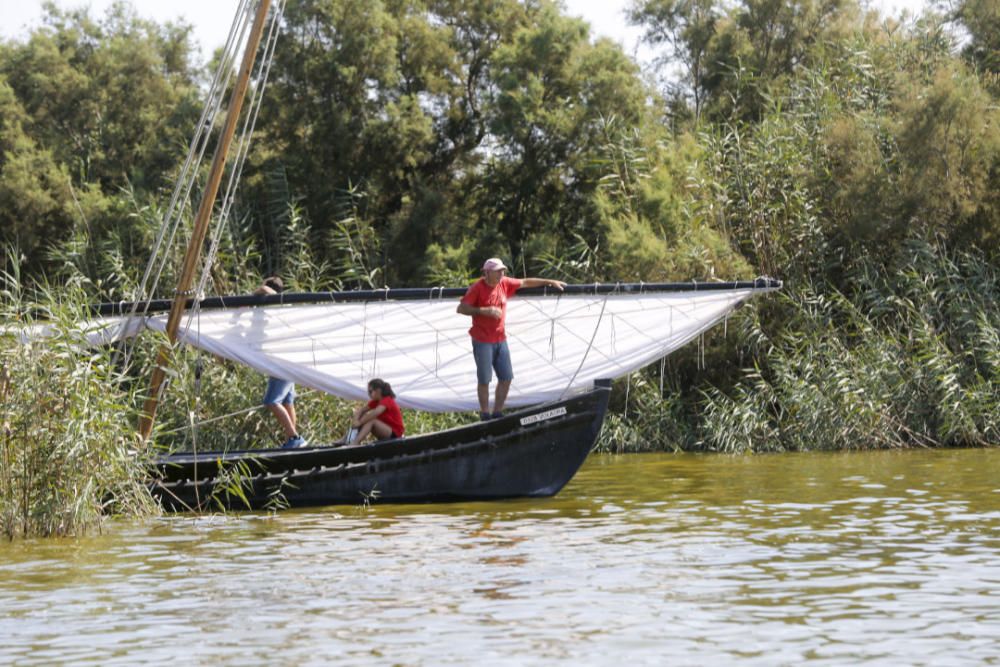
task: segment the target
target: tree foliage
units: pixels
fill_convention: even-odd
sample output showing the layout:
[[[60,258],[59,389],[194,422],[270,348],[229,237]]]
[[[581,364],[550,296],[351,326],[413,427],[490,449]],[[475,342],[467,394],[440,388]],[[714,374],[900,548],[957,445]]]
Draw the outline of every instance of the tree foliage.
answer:
[[[963,50],[964,54],[988,80],[995,94],[1000,88],[1000,15],[1000,4],[995,0],[958,0],[951,5],[951,14],[962,26],[967,33],[969,38]]]
[[[522,4],[513,0],[473,3],[428,1],[357,3],[340,0],[306,0],[291,4],[285,18],[286,39],[279,43],[274,70],[274,92],[261,115],[260,169],[281,165],[319,240],[324,238],[342,216],[347,193],[359,188],[365,194],[358,213],[373,222],[388,256],[383,278],[398,283],[429,278],[424,270],[429,249],[462,246],[471,236],[473,254],[521,253],[524,244],[541,231],[564,235],[581,230],[594,215],[589,200],[597,185],[589,166],[603,117],[615,115],[634,125],[644,118],[647,93],[635,65],[609,41],[591,42],[586,23],[562,16],[552,2]]]
[[[700,119],[703,111],[707,111],[711,120],[758,119],[769,97],[777,94],[798,68],[824,53],[827,46],[844,38],[857,23],[858,5],[851,0],[745,0],[732,4],[700,0],[634,0],[629,13],[630,19],[644,28],[646,41],[655,46],[664,45],[670,48],[670,59],[664,62],[679,64],[683,71],[682,81],[693,102],[695,118]]]
[[[93,224],[92,234],[121,221],[113,199],[126,184],[152,196],[169,184],[179,159],[185,152],[197,113],[196,76],[192,66],[189,27],[170,24],[162,26],[138,18],[126,4],[115,4],[101,20],[93,20],[85,10],[63,11],[47,4],[44,25],[23,42],[0,45],[0,128],[0,235],[4,241],[16,243],[35,270],[46,268],[45,253],[55,239],[65,239],[76,226]]]

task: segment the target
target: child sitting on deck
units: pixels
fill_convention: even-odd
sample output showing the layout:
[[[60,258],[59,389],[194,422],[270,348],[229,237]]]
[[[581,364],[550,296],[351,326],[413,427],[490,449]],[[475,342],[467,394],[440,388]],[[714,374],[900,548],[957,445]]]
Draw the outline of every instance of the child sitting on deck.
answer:
[[[369,401],[356,409],[353,414],[352,425],[347,444],[352,446],[360,444],[368,435],[373,434],[379,440],[383,440],[402,437],[405,430],[400,409],[394,400],[395,396],[389,383],[377,378],[371,380],[368,384]]]

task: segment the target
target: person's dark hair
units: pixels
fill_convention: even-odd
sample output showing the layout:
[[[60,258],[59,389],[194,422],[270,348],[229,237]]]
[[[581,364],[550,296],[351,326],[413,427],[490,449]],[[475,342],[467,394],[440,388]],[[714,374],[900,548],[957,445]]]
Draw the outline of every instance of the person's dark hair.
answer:
[[[381,393],[383,397],[390,397],[395,398],[395,395],[389,383],[377,378],[369,381],[368,386],[369,391],[373,389],[378,389]]]
[[[263,284],[268,287],[279,293],[283,292],[284,288],[283,282],[281,278],[277,276],[270,276],[264,279]]]

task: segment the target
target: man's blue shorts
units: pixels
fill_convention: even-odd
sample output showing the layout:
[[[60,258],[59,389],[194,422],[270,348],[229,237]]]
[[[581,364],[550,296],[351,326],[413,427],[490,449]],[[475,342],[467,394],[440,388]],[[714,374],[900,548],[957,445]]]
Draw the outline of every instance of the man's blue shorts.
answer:
[[[294,389],[294,383],[290,381],[269,377],[263,401],[263,405],[278,404],[294,404],[296,395]]]
[[[511,359],[508,346],[506,341],[495,343],[483,343],[472,338],[473,352],[477,367],[477,380],[479,384],[490,384],[494,369],[499,381],[513,381],[513,373]]]

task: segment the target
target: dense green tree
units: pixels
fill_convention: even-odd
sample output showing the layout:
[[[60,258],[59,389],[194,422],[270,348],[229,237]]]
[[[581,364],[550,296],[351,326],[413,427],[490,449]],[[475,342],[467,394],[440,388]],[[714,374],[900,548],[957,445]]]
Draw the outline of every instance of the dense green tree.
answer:
[[[709,154],[715,176],[709,202],[722,210],[736,243],[753,264],[772,274],[837,280],[844,266],[860,256],[890,256],[894,248],[913,237],[943,239],[957,246],[972,244],[987,250],[994,248],[1000,225],[997,212],[998,168],[1000,161],[1000,114],[979,82],[940,42],[935,24],[924,24],[912,33],[862,34],[799,72],[790,83],[788,94],[771,102],[761,122],[732,124],[713,134]]]
[[[596,187],[595,175],[586,170],[602,137],[604,119],[613,117],[626,126],[636,126],[642,122],[646,92],[632,62],[610,41],[589,42],[587,26],[580,20],[561,16],[552,5],[545,4],[535,17],[533,24],[518,31],[511,42],[499,48],[495,57],[496,83],[491,124],[494,145],[483,181],[492,198],[487,214],[494,216],[505,239],[517,255],[530,231],[553,230],[564,235],[570,231],[591,234],[585,225],[589,215],[587,199]]]
[[[716,33],[716,24],[723,14],[723,9],[713,0],[637,0],[630,5],[628,12],[629,20],[634,24],[644,26],[644,40],[652,46],[668,46],[671,51],[660,59],[660,64],[668,66],[679,64],[684,70],[683,80],[669,87],[679,91],[682,99],[684,98],[684,82],[688,86],[696,122],[700,117],[708,91],[706,77],[712,65],[706,61],[709,45]]]
[[[591,43],[586,23],[562,16],[552,2],[526,3],[504,0],[477,3],[415,0],[361,4],[339,0],[304,0],[290,4],[285,19],[287,36],[276,52],[272,91],[260,118],[262,146],[256,158],[259,173],[281,168],[293,197],[300,197],[318,238],[327,240],[350,199],[353,211],[370,220],[394,264],[384,279],[421,281],[425,250],[466,244],[471,254],[519,253],[529,236],[549,230],[565,235],[585,224],[597,176],[586,170],[603,117],[617,116],[627,123],[640,123],[648,94],[635,65],[610,41]],[[348,191],[360,191],[363,197],[345,197]]]
[[[483,110],[490,54],[522,12],[516,2],[477,3],[439,2],[354,3],[343,0],[302,0],[288,5],[272,72],[272,86],[261,115],[258,160],[260,171],[280,169],[286,174],[290,195],[300,199],[320,241],[348,211],[375,221],[382,237],[395,242],[394,248],[408,251],[398,256],[412,259],[393,273],[407,275],[418,266],[422,249],[436,240],[445,226],[439,191],[450,188],[455,173],[471,169],[486,131]],[[411,217],[419,209],[420,219]]]
[[[677,61],[684,69],[684,83],[689,87],[697,116],[707,107],[714,120],[759,118],[766,104],[766,98],[780,94],[782,84],[792,76],[796,68],[822,52],[828,43],[839,41],[857,26],[858,4],[853,0],[743,0],[733,5],[707,0],[635,0],[630,9],[630,20],[645,27],[645,40],[653,45],[669,45],[673,60],[667,60],[667,65]]]
[[[41,147],[25,130],[25,125],[30,125],[30,119],[11,88],[0,74],[0,231],[0,241],[15,246],[31,257],[51,239],[58,238],[61,230],[72,216],[70,189],[70,180],[66,172],[54,159],[51,152]]]
[[[46,245],[73,235],[74,225],[92,225],[91,233],[106,225],[128,224],[109,212],[117,208],[112,201],[128,185],[148,194],[169,185],[179,156],[183,156],[198,112],[196,78],[191,64],[190,28],[171,24],[163,26],[137,18],[127,4],[114,4],[101,21],[94,21],[85,10],[63,11],[48,3],[43,25],[22,42],[10,42],[0,47],[0,77],[4,90],[0,120],[11,134],[2,140],[0,188],[17,203],[3,209],[5,239],[17,241],[29,258],[29,266],[40,269]],[[24,233],[26,222],[38,226],[32,234]],[[37,172],[33,180],[27,172],[29,162]]]
[[[969,38],[964,48],[964,53],[979,69],[984,74],[988,76],[995,92],[1000,91],[1000,28],[1000,2],[996,0],[959,0],[953,3],[951,14],[967,29]]]
[[[106,189],[121,186],[127,179],[137,186],[153,189],[168,182],[179,151],[186,147],[190,134],[190,111],[197,104],[190,61],[189,27],[170,25],[162,26],[138,18],[126,4],[114,4],[102,21],[94,21],[83,11],[63,11],[49,5],[43,27],[33,32],[27,42],[8,46],[0,68],[32,120],[31,133],[44,145],[52,148],[56,160],[69,167],[76,183],[95,183]],[[174,115],[188,113],[182,121]]]

